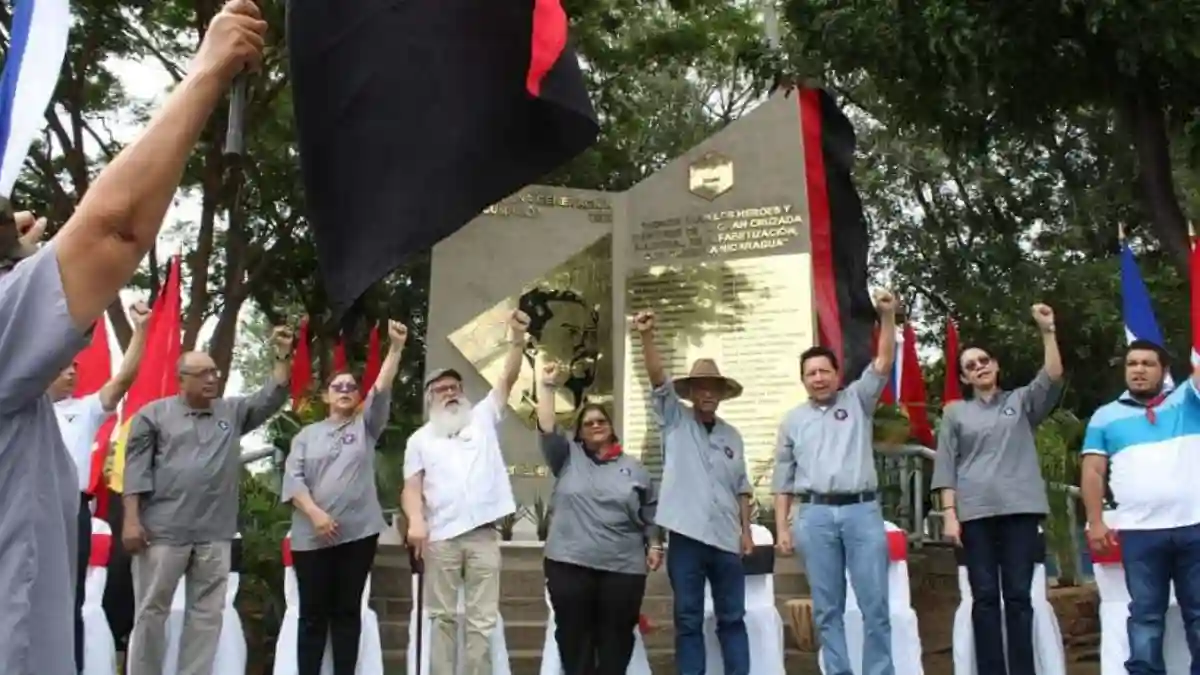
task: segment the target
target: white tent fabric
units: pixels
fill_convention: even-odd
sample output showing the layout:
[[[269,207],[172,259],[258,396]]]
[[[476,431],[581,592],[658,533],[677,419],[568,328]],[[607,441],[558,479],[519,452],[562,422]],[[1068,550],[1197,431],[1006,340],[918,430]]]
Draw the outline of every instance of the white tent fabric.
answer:
[[[784,675],[784,623],[776,605],[774,589],[774,573],[758,575],[748,575],[746,579],[745,620],[751,657],[750,675]],[[724,667],[720,645],[716,632],[716,619],[710,586],[706,582],[705,593],[705,620],[706,672],[710,675],[724,675]],[[774,546],[774,537],[767,528],[753,523],[751,527],[753,541],[756,546]]]
[[[82,609],[84,636],[84,660],[83,675],[115,675],[117,671],[116,649],[110,626],[102,606],[102,602],[107,580],[107,568],[113,544],[112,531],[107,522],[93,517],[92,524],[91,551],[85,581],[85,596]]]

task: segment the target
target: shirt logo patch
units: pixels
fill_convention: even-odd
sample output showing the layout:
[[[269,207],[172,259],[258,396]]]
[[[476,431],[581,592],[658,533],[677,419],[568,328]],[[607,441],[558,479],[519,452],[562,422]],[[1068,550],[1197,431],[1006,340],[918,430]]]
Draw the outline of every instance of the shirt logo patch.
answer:
[[[619,472],[623,475],[627,476],[631,476],[631,470],[627,467],[620,467]]]
[[[217,423],[218,428],[222,431],[226,431],[230,429],[228,421],[223,420],[219,420]]]
[[[843,421],[847,419],[849,413],[844,409],[836,409],[834,412],[834,418],[839,421]]]
[[[727,446],[723,449],[725,454],[729,459],[733,459],[734,455],[734,451],[731,447]]]
[[[347,432],[342,435],[341,439],[342,445],[349,445],[353,444],[356,440],[356,435],[351,432]]]
[[[65,418],[68,423],[72,423],[76,420],[77,416],[78,415],[72,415],[70,414],[65,416]]]
[[[1013,407],[1005,407],[1002,412],[1002,415],[1010,417],[1015,416],[1016,412]]]

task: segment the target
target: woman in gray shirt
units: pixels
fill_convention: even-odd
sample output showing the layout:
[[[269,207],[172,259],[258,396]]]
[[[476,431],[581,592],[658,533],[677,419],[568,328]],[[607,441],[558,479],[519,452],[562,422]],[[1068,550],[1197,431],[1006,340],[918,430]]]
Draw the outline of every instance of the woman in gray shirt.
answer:
[[[286,461],[282,499],[294,506],[291,541],[300,605],[297,653],[298,675],[320,675],[327,639],[332,647],[333,675],[355,675],[361,628],[361,597],[374,559],[378,535],[387,527],[377,495],[374,464],[375,446],[388,421],[392,386],[407,336],[406,326],[391,320],[388,327],[390,346],[372,389],[363,401],[358,381],[351,373],[334,373],[324,395],[330,413],[326,419],[304,427],[295,437]]]
[[[551,501],[553,513],[545,549],[544,569],[556,623],[555,635],[565,675],[625,675],[632,654],[648,569],[657,570],[662,561],[661,533],[653,523],[658,496],[648,473],[639,461],[622,453],[608,410],[596,403],[584,404],[578,413],[572,438],[557,431],[555,413],[556,383],[559,371],[555,363],[544,366],[537,404],[542,453],[556,479]]]
[[[989,353],[978,347],[965,348],[957,361],[961,379],[973,390],[971,399],[947,406],[940,427],[932,488],[941,491],[946,536],[961,547],[972,595],[972,619],[978,675],[1034,675],[1032,581],[1036,564],[1046,556],[1039,525],[1049,508],[1034,437],[1034,428],[1050,414],[1061,396],[1063,368],[1055,336],[1053,312],[1047,305],[1034,305],[1032,315],[1042,334],[1044,365],[1029,385],[1006,392],[998,387],[999,365]]]

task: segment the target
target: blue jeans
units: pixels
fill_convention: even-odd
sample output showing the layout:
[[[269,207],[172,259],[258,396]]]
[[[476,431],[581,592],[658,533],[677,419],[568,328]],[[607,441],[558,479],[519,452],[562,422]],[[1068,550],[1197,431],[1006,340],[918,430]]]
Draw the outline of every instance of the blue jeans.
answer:
[[[823,653],[825,675],[853,675],[845,634],[846,575],[848,571],[862,615],[864,634],[862,675],[894,675],[891,647],[891,633],[887,578],[889,559],[886,533],[879,502],[874,501],[841,506],[806,504],[801,506],[793,524],[793,537],[803,555],[813,603],[813,612]]]
[[[1131,597],[1127,627],[1130,655],[1124,666],[1130,675],[1162,675],[1166,672],[1163,651],[1165,627],[1165,614],[1169,606],[1170,584],[1174,581],[1176,598],[1180,608],[1192,661],[1191,675],[1200,675],[1200,524],[1185,527],[1155,530],[1121,530],[1120,535],[1121,551],[1127,587]]]
[[[750,668],[749,644],[745,623],[745,576],[740,554],[728,552],[673,532],[669,536],[669,547],[667,553],[667,570],[674,597],[675,657],[678,675],[703,675],[706,670],[706,655],[703,629],[704,625],[705,581],[710,585],[716,621],[716,631],[722,653],[725,675],[748,675]]]

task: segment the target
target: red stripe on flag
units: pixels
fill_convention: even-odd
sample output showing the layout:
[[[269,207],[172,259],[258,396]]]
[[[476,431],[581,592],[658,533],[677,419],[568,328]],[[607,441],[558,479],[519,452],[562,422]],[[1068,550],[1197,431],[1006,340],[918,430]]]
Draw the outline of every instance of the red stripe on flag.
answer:
[[[900,390],[900,400],[903,405],[909,419],[912,436],[927,447],[934,447],[934,436],[927,412],[927,397],[917,352],[917,341],[915,331],[907,321],[903,328],[903,347]]]
[[[88,563],[89,567],[107,568],[111,554],[112,540],[112,535],[107,533],[103,534],[98,533],[91,536],[91,544],[89,561]]]
[[[340,336],[335,343],[333,351],[333,373],[338,373],[347,372],[347,359],[344,341]]]
[[[953,318],[947,318],[946,325],[946,334],[944,354],[945,367],[944,384],[942,399],[943,406],[955,401],[962,400],[961,384],[958,374],[959,335]]]
[[[531,96],[538,97],[541,93],[542,82],[562,55],[567,43],[568,23],[566,14],[558,0],[534,0],[534,7],[532,15],[532,24],[530,60],[526,78],[526,89]]]
[[[99,430],[94,440],[90,463],[89,479],[87,493],[95,496],[105,496],[102,483],[104,466],[110,447],[110,439],[118,421],[118,416],[114,414],[105,421]]]
[[[310,351],[308,340],[309,319],[305,317],[301,322],[297,339],[297,344],[293,360],[291,382],[292,411],[299,411],[302,402],[306,395],[311,384],[312,376],[312,371]]]
[[[364,397],[371,388],[378,377],[382,364],[380,339],[378,326],[373,326],[370,330],[367,358],[364,370],[362,386],[362,390]]]
[[[805,167],[807,199],[810,223],[810,239],[811,259],[820,343],[834,351],[840,364],[843,360],[843,339],[834,268],[830,209],[823,151],[821,104],[818,90],[800,89],[797,99],[799,108]]]
[[[92,339],[88,347],[78,354],[74,362],[76,366],[76,381],[72,397],[81,398],[98,392],[112,377],[111,356],[108,344],[107,322],[103,316],[94,323]]]

